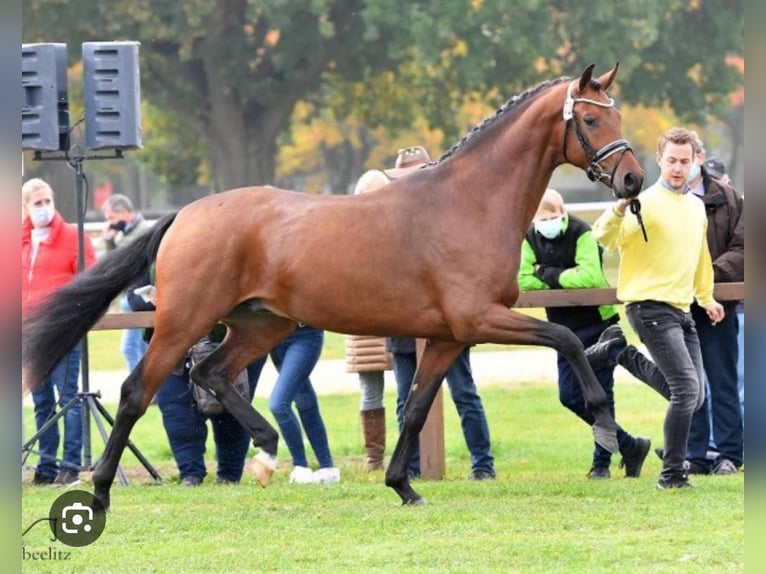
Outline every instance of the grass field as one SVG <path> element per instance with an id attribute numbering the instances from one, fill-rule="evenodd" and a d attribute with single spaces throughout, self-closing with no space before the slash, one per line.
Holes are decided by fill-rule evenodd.
<path id="1" fill-rule="evenodd" d="M 446 479 L 438 482 L 417 481 L 415 488 L 429 501 L 425 507 L 401 508 L 398 497 L 383 484 L 383 472 L 364 473 L 356 394 L 321 396 L 320 401 L 334 455 L 344 477 L 340 485 L 288 485 L 288 453 L 281 447 L 282 463 L 268 489 L 261 489 L 249 475 L 237 486 L 218 486 L 210 478 L 198 489 L 180 487 L 156 406 L 151 408 L 136 426 L 131 438 L 166 479 L 160 486 L 152 484 L 146 472 L 129 453 L 122 458 L 132 484 L 125 488 L 116 483 L 112 492 L 112 506 L 103 535 L 92 545 L 73 549 L 51 541 L 47 527 L 38 524 L 22 540 L 26 548 L 41 551 L 50 547 L 72 552 L 67 562 L 24 562 L 24 571 L 96 573 L 323 572 L 602 572 L 606 573 L 737 572 L 744 571 L 744 475 L 696 478 L 697 488 L 684 491 L 657 491 L 655 485 L 661 462 L 651 453 L 640 479 L 624 479 L 614 457 L 611 480 L 594 482 L 585 479 L 593 449 L 588 428 L 557 403 L 555 386 L 548 384 L 521 384 L 482 391 L 492 434 L 498 480 L 476 483 L 464 480 L 471 468 L 454 410 L 445 402 Z M 665 404 L 642 385 L 629 383 L 616 389 L 620 424 L 633 433 L 651 437 L 659 447 Z M 22 528 L 45 516 L 59 490 L 25 484 L 22 489 Z M 388 409 L 389 455 L 396 438 L 393 407 Z M 214 476 L 213 444 L 209 445 L 208 471 Z M 102 441 L 93 439 L 94 455 L 101 451 Z M 264 401 L 256 399 L 256 408 L 267 414 Z M 31 433 L 32 415 L 26 412 L 27 433 Z M 387 405 L 394 405 L 394 394 L 388 394 Z"/>

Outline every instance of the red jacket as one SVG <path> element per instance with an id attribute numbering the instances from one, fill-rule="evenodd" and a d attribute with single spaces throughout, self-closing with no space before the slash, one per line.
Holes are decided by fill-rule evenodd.
<path id="1" fill-rule="evenodd" d="M 51 223 L 49 237 L 40 244 L 36 260 L 31 268 L 32 241 L 31 236 L 33 226 L 28 216 L 22 224 L 21 268 L 22 274 L 22 317 L 26 316 L 32 311 L 34 306 L 38 304 L 52 292 L 70 282 L 78 271 L 78 231 L 76 225 L 67 223 L 57 211 Z M 86 234 L 84 243 L 85 251 L 85 268 L 95 264 L 95 252 L 90 239 Z"/>

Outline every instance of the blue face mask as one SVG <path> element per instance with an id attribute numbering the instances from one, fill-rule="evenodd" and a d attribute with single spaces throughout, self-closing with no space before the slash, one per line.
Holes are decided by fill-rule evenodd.
<path id="1" fill-rule="evenodd" d="M 689 174 L 687 178 L 687 183 L 691 183 L 699 176 L 700 172 L 700 166 L 696 161 L 692 163 Z"/>
<path id="2" fill-rule="evenodd" d="M 35 228 L 41 228 L 49 226 L 55 214 L 55 208 L 52 204 L 50 205 L 30 208 L 29 213 L 31 219 Z"/>
<path id="3" fill-rule="evenodd" d="M 561 234 L 563 226 L 563 216 L 559 216 L 554 218 L 546 220 L 541 220 L 534 223 L 535 230 L 547 239 L 554 239 Z"/>

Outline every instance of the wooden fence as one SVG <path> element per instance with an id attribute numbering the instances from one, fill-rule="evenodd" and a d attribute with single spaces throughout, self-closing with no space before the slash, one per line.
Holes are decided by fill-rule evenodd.
<path id="1" fill-rule="evenodd" d="M 426 422 L 420 436 L 421 473 L 424 478 L 442 479 L 446 471 L 444 442 L 443 407 L 443 395 L 440 389 L 430 411 Z M 603 288 L 599 289 L 580 289 L 522 292 L 515 307 L 528 308 L 540 308 L 552 306 L 580 306 L 610 304 L 618 303 L 614 288 Z M 108 313 L 97 322 L 93 329 L 100 330 L 153 327 L 154 321 L 154 312 L 135 312 L 133 313 Z M 719 301 L 737 301 L 745 299 L 744 282 L 738 283 L 720 283 L 715 285 L 715 298 Z"/>

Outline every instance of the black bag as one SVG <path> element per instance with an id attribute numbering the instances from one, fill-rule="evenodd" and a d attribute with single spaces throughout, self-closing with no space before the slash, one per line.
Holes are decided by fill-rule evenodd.
<path id="1" fill-rule="evenodd" d="M 210 416 L 217 416 L 224 413 L 225 409 L 212 392 L 190 381 L 192 393 L 197 408 L 203 415 Z M 191 348 L 189 354 L 190 364 L 190 368 L 201 361 L 216 349 L 220 343 L 211 342 L 208 338 L 203 338 Z M 247 372 L 245 369 L 238 376 L 233 385 L 237 393 L 250 403 L 252 399 Z"/>

